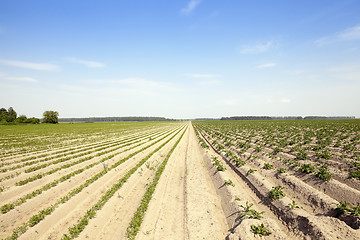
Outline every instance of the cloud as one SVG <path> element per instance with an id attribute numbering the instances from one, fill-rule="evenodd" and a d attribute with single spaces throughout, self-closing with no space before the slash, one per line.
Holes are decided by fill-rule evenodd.
<path id="1" fill-rule="evenodd" d="M 59 71 L 60 69 L 60 67 L 58 65 L 46 63 L 38 63 L 30 62 L 16 61 L 4 59 L 0 59 L 0 64 L 17 67 L 22 68 L 30 69 L 34 70 L 47 71 Z"/>
<path id="2" fill-rule="evenodd" d="M 257 69 L 268 68 L 277 66 L 277 64 L 275 63 L 265 63 L 267 64 L 263 64 L 256 67 Z"/>
<path id="3" fill-rule="evenodd" d="M 34 83 L 38 82 L 38 80 L 30 77 L 11 77 L 6 74 L 7 73 L 0 72 L 0 80 L 18 81 L 25 82 L 29 82 Z"/>
<path id="4" fill-rule="evenodd" d="M 349 28 L 339 34 L 338 35 L 337 37 L 341 40 L 347 41 L 354 40 L 360 40 L 360 25 L 357 25 L 357 26 Z"/>
<path id="5" fill-rule="evenodd" d="M 77 63 L 85 66 L 91 68 L 103 68 L 107 66 L 104 63 L 92 61 L 77 59 L 79 58 L 69 57 L 71 58 L 66 58 L 66 60 L 73 63 Z"/>
<path id="6" fill-rule="evenodd" d="M 195 78 L 214 78 L 219 77 L 219 75 L 211 74 L 194 74 L 190 73 L 192 74 L 184 74 L 184 76 Z"/>
<path id="7" fill-rule="evenodd" d="M 315 44 L 322 46 L 323 45 L 332 43 L 336 42 L 347 41 L 351 41 L 360 40 L 360 25 L 356 25 L 358 26 L 351 27 L 344 30 L 343 31 L 330 36 L 326 36 L 319 39 L 315 40 Z"/>
<path id="8" fill-rule="evenodd" d="M 258 43 L 254 45 L 244 45 L 241 47 L 240 48 L 239 52 L 242 54 L 258 54 L 266 52 L 272 48 L 274 47 L 274 42 L 270 41 L 263 43 Z"/>
<path id="9" fill-rule="evenodd" d="M 187 15 L 194 11 L 198 5 L 203 1 L 201 0 L 190 0 L 192 1 L 188 2 L 187 6 L 184 8 L 180 10 L 180 13 L 184 15 Z"/>

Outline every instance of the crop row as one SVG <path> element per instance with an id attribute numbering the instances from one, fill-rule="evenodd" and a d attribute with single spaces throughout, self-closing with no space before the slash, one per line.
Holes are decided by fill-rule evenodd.
<path id="1" fill-rule="evenodd" d="M 14 230 L 12 235 L 6 239 L 16 239 L 30 227 L 34 226 L 48 215 L 52 213 L 60 204 L 64 204 L 66 202 L 71 198 L 80 192 L 86 187 L 100 178 L 110 171 L 134 156 L 138 154 L 171 135 L 175 131 L 177 131 L 172 137 L 160 146 L 163 146 L 169 141 L 177 135 L 181 130 L 179 130 L 175 130 L 167 134 L 167 135 L 140 149 L 120 160 L 108 168 L 103 169 L 102 171 L 93 176 L 87 180 L 81 185 L 72 190 L 64 196 L 59 198 L 57 202 L 51 206 L 39 211 L 39 213 L 32 216 L 29 220 L 18 227 Z M 129 177 L 133 172 L 131 169 L 125 176 Z M 152 155 L 160 149 L 158 148 L 150 154 Z M 147 160 L 143 160 L 141 162 L 143 163 Z"/>
<path id="2" fill-rule="evenodd" d="M 39 195 L 43 192 L 48 190 L 56 186 L 60 183 L 65 181 L 81 173 L 86 170 L 87 170 L 108 160 L 113 158 L 118 155 L 145 144 L 145 142 L 138 144 L 124 150 L 124 151 L 116 153 L 110 155 L 105 157 L 98 161 L 88 165 L 85 167 L 76 170 L 57 179 L 30 193 L 10 203 L 2 205 L 0 209 L 2 213 L 5 213 L 24 203 L 27 200 L 31 199 Z M 124 147 L 129 146 L 140 142 L 142 141 L 137 138 L 132 140 L 128 143 L 121 146 Z M 160 136 L 158 136 L 153 139 L 155 139 Z"/>

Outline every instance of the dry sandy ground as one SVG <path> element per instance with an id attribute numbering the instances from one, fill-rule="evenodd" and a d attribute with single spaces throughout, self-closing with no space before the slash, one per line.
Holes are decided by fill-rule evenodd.
<path id="1" fill-rule="evenodd" d="M 221 206 L 221 201 L 211 180 L 207 170 L 205 160 L 191 125 L 187 132 L 184 136 L 178 147 L 174 152 L 158 185 L 139 232 L 137 239 L 224 239 L 229 228 L 226 222 L 226 218 Z"/>

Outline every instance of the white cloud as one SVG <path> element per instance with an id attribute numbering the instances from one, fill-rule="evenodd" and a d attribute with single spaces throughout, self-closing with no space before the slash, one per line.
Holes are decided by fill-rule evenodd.
<path id="1" fill-rule="evenodd" d="M 85 66 L 91 68 L 103 68 L 107 66 L 103 63 L 94 61 L 82 60 L 77 58 L 71 57 L 70 58 L 66 58 L 66 60 L 73 63 L 77 63 Z"/>
<path id="2" fill-rule="evenodd" d="M 258 54 L 266 52 L 272 48 L 274 47 L 274 42 L 270 41 L 263 43 L 258 43 L 254 45 L 244 45 L 241 47 L 240 48 L 239 52 L 242 54 Z"/>
<path id="3" fill-rule="evenodd" d="M 34 78 L 28 77 L 11 77 L 6 74 L 7 73 L 0 72 L 0 80 L 13 81 L 29 82 L 34 83 L 38 82 L 38 80 Z"/>
<path id="4" fill-rule="evenodd" d="M 219 75 L 211 74 L 184 74 L 184 76 L 195 78 L 214 78 L 219 77 Z"/>
<path id="5" fill-rule="evenodd" d="M 263 64 L 256 67 L 256 68 L 260 69 L 264 68 L 268 68 L 277 66 L 277 64 L 275 63 L 265 63 L 267 64 Z"/>
<path id="6" fill-rule="evenodd" d="M 196 9 L 196 7 L 200 4 L 202 0 L 190 0 L 192 1 L 188 2 L 187 6 L 184 8 L 180 10 L 180 13 L 185 15 L 189 14 Z"/>
<path id="7" fill-rule="evenodd" d="M 333 43 L 335 42 L 348 41 L 360 40 L 360 25 L 359 25 L 352 27 L 348 28 L 343 31 L 330 36 L 326 36 L 319 39 L 315 40 L 315 44 L 322 46 L 323 45 Z"/>
<path id="8" fill-rule="evenodd" d="M 360 25 L 357 25 L 357 26 L 349 28 L 339 34 L 338 35 L 337 37 L 341 40 L 346 40 L 344 41 L 353 40 L 360 40 Z"/>
<path id="9" fill-rule="evenodd" d="M 35 70 L 48 71 L 59 71 L 60 69 L 60 67 L 58 65 L 46 63 L 38 63 L 30 62 L 16 61 L 4 59 L 0 59 L 0 64 L 17 67 Z"/>

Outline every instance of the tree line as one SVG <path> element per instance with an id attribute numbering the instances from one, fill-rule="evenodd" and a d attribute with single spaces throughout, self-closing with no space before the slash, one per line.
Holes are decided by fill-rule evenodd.
<path id="1" fill-rule="evenodd" d="M 59 122 L 136 122 L 155 121 L 176 121 L 173 119 L 169 119 L 162 117 L 90 117 L 86 118 L 61 118 L 60 117 Z"/>
<path id="2" fill-rule="evenodd" d="M 24 115 L 17 116 L 17 114 L 15 110 L 11 107 L 9 107 L 7 111 L 5 108 L 0 108 L 0 125 L 19 124 L 39 124 L 41 119 L 33 117 L 29 118 L 28 118 Z M 54 111 L 44 111 L 43 116 L 42 123 L 58 123 L 58 116 L 59 116 L 58 112 Z"/>

